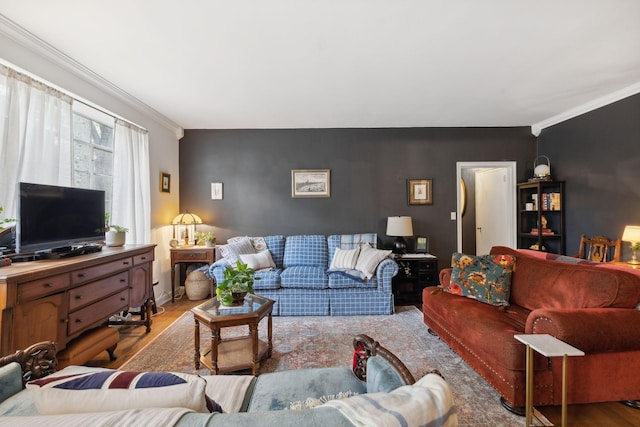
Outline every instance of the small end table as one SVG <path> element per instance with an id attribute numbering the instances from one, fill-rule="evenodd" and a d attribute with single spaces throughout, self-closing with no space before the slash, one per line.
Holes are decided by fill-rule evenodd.
<path id="1" fill-rule="evenodd" d="M 195 325 L 194 334 L 194 342 L 195 352 L 194 356 L 195 370 L 199 370 L 201 362 L 207 367 L 212 375 L 216 375 L 222 372 L 231 372 L 251 368 L 252 375 L 256 376 L 262 360 L 272 356 L 272 313 L 274 301 L 270 299 L 254 294 L 250 294 L 245 297 L 244 305 L 235 307 L 223 307 L 215 297 L 195 307 L 191 310 L 194 316 Z M 222 339 L 220 332 L 223 327 L 247 325 L 249 329 L 249 335 L 234 338 Z M 201 356 L 200 351 L 200 323 L 211 329 L 211 340 L 210 349 Z M 258 327 L 261 320 L 267 316 L 267 343 L 258 338 Z"/>
<path id="2" fill-rule="evenodd" d="M 189 263 L 203 263 L 212 264 L 215 260 L 215 247 L 199 246 L 175 248 L 170 249 L 171 265 L 171 302 L 175 302 L 175 268 L 176 264 Z"/>
<path id="3" fill-rule="evenodd" d="M 567 391 L 566 378 L 567 374 L 566 370 L 568 357 L 573 356 L 585 356 L 584 352 L 548 334 L 521 334 L 513 337 L 527 346 L 526 359 L 526 427 L 532 426 L 532 420 L 534 416 L 542 422 L 538 416 L 534 414 L 533 401 L 533 372 L 534 368 L 533 357 L 533 350 L 547 357 L 563 357 L 562 366 L 562 408 L 561 423 L 562 427 L 566 427 L 567 423 Z"/>

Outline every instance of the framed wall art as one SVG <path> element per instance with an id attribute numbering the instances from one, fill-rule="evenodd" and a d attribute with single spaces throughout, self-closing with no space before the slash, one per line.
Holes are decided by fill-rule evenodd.
<path id="1" fill-rule="evenodd" d="M 407 187 L 408 205 L 424 205 L 433 203 L 432 190 L 432 179 L 407 179 Z"/>
<path id="2" fill-rule="evenodd" d="M 292 198 L 326 198 L 330 197 L 330 169 L 306 169 L 304 170 L 291 170 L 291 176 L 292 182 L 291 186 Z"/>
<path id="3" fill-rule="evenodd" d="M 170 173 L 160 172 L 160 191 L 166 193 L 170 193 Z"/>

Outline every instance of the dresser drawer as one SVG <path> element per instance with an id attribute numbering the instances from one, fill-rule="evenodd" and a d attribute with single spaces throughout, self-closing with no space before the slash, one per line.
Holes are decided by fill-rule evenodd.
<path id="1" fill-rule="evenodd" d="M 150 251 L 143 254 L 137 255 L 133 257 L 133 261 L 134 265 L 137 265 L 153 261 L 154 259 L 154 251 Z"/>
<path id="2" fill-rule="evenodd" d="M 48 295 L 64 290 L 70 285 L 69 274 L 61 274 L 37 280 L 22 283 L 18 285 L 18 294 L 17 299 L 19 303 L 36 299 Z"/>
<path id="3" fill-rule="evenodd" d="M 127 288 L 109 297 L 74 312 L 69 315 L 68 331 L 68 335 L 72 335 L 77 333 L 96 324 L 103 323 L 113 314 L 128 308 L 129 302 L 129 290 Z"/>
<path id="4" fill-rule="evenodd" d="M 129 268 L 133 265 L 131 256 L 120 260 L 114 261 L 107 263 L 86 268 L 81 270 L 75 271 L 71 273 L 71 281 L 72 285 L 78 284 L 84 282 L 90 281 L 96 278 L 120 271 Z"/>
<path id="5" fill-rule="evenodd" d="M 82 286 L 73 289 L 69 291 L 69 310 L 73 311 L 79 308 L 100 300 L 106 296 L 122 289 L 128 288 L 129 282 L 129 273 L 127 270 L 116 275 Z"/>

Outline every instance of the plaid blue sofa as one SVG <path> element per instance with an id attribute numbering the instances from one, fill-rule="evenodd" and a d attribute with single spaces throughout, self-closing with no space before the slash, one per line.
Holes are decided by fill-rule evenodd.
<path id="1" fill-rule="evenodd" d="M 347 315 L 390 314 L 394 313 L 394 299 L 392 291 L 392 278 L 398 273 L 398 264 L 388 257 L 379 263 L 374 276 L 369 279 L 360 279 L 347 275 L 328 272 L 336 248 L 351 249 L 362 243 L 369 243 L 374 249 L 377 245 L 377 233 L 367 234 L 336 235 L 326 236 L 322 235 L 270 236 L 264 237 L 268 249 L 276 266 L 274 270 L 257 272 L 255 276 L 261 279 L 254 282 L 254 289 L 257 294 L 275 300 L 273 314 L 284 316 L 311 315 Z M 218 282 L 224 280 L 223 270 L 229 264 L 222 259 L 209 266 L 209 274 Z"/>

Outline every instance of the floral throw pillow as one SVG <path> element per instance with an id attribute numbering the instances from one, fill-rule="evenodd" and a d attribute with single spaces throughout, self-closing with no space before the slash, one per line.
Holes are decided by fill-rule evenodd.
<path id="1" fill-rule="evenodd" d="M 509 306 L 512 273 L 515 269 L 515 257 L 510 255 L 486 255 L 478 256 L 468 255 L 455 252 L 452 257 L 452 265 L 453 269 L 450 283 L 444 290 L 450 293 L 467 297 L 486 303 L 498 306 Z"/>

